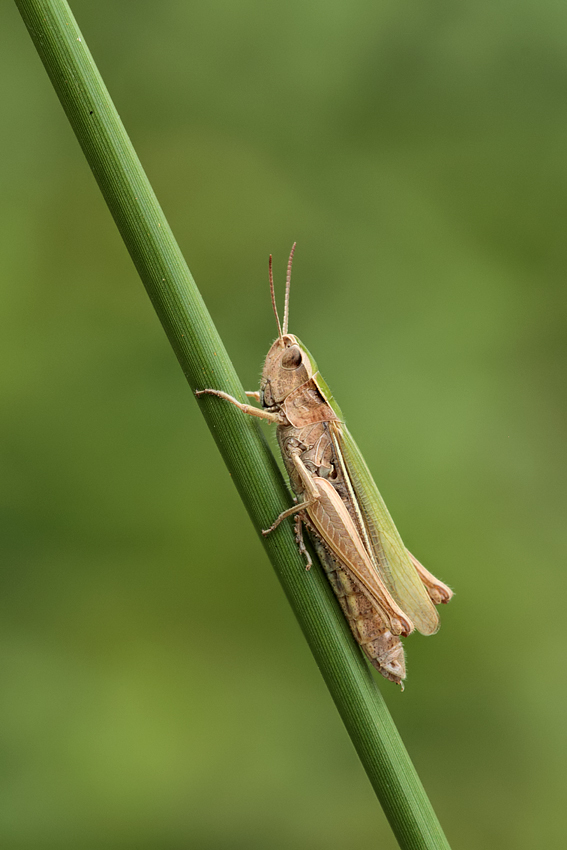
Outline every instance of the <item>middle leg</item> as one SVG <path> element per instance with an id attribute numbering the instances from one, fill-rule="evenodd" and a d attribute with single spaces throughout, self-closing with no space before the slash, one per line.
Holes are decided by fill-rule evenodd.
<path id="1" fill-rule="evenodd" d="M 310 569 L 312 565 L 312 559 L 305 545 L 303 535 L 303 521 L 301 515 L 297 514 L 294 522 L 296 543 L 297 543 L 300 554 L 304 556 L 306 560 L 306 570 Z"/>

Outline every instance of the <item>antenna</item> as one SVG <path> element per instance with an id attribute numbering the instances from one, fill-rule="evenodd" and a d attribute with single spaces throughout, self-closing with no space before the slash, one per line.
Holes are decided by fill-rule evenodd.
<path id="1" fill-rule="evenodd" d="M 276 304 L 274 285 L 273 277 L 272 264 L 272 256 L 270 253 L 269 260 L 269 276 L 272 305 L 278 327 L 279 337 L 281 339 L 283 338 L 282 334 L 282 330 Z"/>
<path id="2" fill-rule="evenodd" d="M 287 334 L 288 330 L 289 308 L 289 302 L 291 278 L 292 265 L 294 253 L 296 246 L 296 242 L 294 242 L 290 254 L 288 262 L 286 281 L 285 302 L 284 307 L 283 330 L 283 335 Z"/>

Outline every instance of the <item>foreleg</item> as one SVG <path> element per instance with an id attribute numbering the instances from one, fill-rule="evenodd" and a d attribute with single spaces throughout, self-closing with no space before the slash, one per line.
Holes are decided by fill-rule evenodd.
<path id="1" fill-rule="evenodd" d="M 282 424 L 282 419 L 279 414 L 271 412 L 242 403 L 232 396 L 222 391 L 213 389 L 204 389 L 195 392 L 195 396 L 199 397 L 205 394 L 213 395 L 228 401 L 240 409 L 243 413 L 278 424 Z"/>

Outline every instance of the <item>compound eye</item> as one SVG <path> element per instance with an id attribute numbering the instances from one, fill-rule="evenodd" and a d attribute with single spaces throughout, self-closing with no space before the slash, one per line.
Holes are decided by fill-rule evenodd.
<path id="1" fill-rule="evenodd" d="M 302 364 L 302 357 L 300 348 L 296 345 L 292 345 L 283 353 L 281 364 L 283 368 L 291 370 L 297 369 Z"/>

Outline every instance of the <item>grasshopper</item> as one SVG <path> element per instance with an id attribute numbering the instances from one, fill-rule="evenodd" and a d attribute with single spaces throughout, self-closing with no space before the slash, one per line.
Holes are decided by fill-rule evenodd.
<path id="1" fill-rule="evenodd" d="M 405 547 L 361 453 L 346 426 L 341 412 L 309 351 L 296 337 L 288 332 L 289 300 L 294 244 L 288 261 L 283 321 L 281 325 L 276 305 L 271 255 L 269 259 L 269 276 L 272 305 L 278 328 L 278 337 L 268 352 L 262 374 L 260 391 L 245 393 L 260 404 L 260 408 L 241 402 L 224 392 L 212 389 L 197 390 L 196 396 L 213 395 L 232 403 L 244 413 L 276 424 L 278 442 L 295 497 L 293 506 L 279 515 L 263 535 L 269 535 L 286 518 L 294 516 L 296 542 L 310 569 L 311 559 L 302 535 L 305 526 L 355 638 L 374 668 L 387 679 L 402 686 L 406 675 L 404 652 L 401 638 L 416 630 L 428 636 L 439 629 L 439 618 L 435 605 L 448 602 L 453 594 L 451 589 L 428 572 Z"/>

